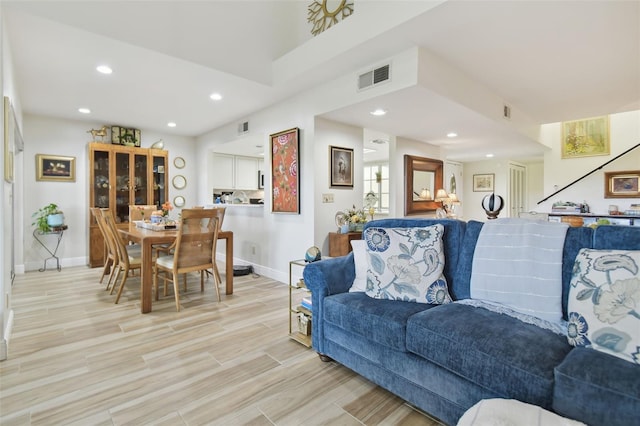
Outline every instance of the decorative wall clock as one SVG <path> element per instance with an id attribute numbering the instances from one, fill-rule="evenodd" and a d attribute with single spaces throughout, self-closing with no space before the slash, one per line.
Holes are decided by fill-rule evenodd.
<path id="1" fill-rule="evenodd" d="M 314 23 L 311 32 L 315 36 L 319 34 L 352 14 L 354 9 L 354 4 L 353 0 L 314 0 L 308 7 L 308 12 L 307 19 L 309 23 Z M 338 2 L 339 4 L 335 6 Z"/>

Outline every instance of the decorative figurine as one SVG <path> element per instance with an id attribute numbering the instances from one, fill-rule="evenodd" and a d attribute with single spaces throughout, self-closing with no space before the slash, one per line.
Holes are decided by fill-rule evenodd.
<path id="1" fill-rule="evenodd" d="M 100 129 L 91 129 L 90 131 L 86 131 L 92 135 L 92 142 L 99 142 L 95 139 L 99 136 L 101 138 L 100 142 L 104 142 L 104 139 L 107 135 L 107 127 L 103 125 Z"/>

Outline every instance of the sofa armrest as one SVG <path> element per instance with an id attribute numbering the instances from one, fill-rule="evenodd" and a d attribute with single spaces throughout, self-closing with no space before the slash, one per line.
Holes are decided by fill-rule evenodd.
<path id="1" fill-rule="evenodd" d="M 324 346 L 323 318 L 324 306 L 324 298 L 330 295 L 347 292 L 351 286 L 355 277 L 355 266 L 352 252 L 347 255 L 335 258 L 326 259 L 308 264 L 304 269 L 303 276 L 306 287 L 312 291 L 312 346 L 318 353 L 323 354 Z"/>

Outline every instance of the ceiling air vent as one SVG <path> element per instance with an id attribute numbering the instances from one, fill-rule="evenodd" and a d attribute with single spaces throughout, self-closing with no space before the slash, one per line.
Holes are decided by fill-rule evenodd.
<path id="1" fill-rule="evenodd" d="M 246 121 L 238 124 L 238 134 L 241 135 L 249 132 L 249 123 L 250 122 Z"/>
<path id="2" fill-rule="evenodd" d="M 358 89 L 361 90 L 389 80 L 390 74 L 390 65 L 385 65 L 360 75 L 358 78 Z"/>
<path id="3" fill-rule="evenodd" d="M 511 107 L 505 104 L 503 106 L 503 118 L 510 120 L 511 118 Z"/>

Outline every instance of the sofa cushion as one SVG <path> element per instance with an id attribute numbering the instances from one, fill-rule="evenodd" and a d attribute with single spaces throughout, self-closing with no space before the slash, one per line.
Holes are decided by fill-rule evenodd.
<path id="1" fill-rule="evenodd" d="M 363 237 L 367 245 L 367 258 L 368 264 L 366 294 L 374 298 L 399 300 L 422 303 L 439 304 L 451 302 L 444 274 L 445 256 L 443 248 L 443 239 L 444 227 L 441 223 L 430 226 L 422 227 L 392 228 L 370 227 L 364 232 Z"/>
<path id="2" fill-rule="evenodd" d="M 611 355 L 588 348 L 578 347 L 571 351 L 561 364 L 556 367 L 553 406 L 554 411 L 562 415 L 584 421 L 593 426 L 623 426 L 638 424 L 640 413 L 640 366 L 631 364 Z"/>
<path id="3" fill-rule="evenodd" d="M 406 351 L 406 324 L 409 316 L 437 305 L 420 304 L 401 301 L 373 299 L 362 293 L 341 293 L 325 298 L 324 305 L 324 315 L 325 321 L 350 332 L 367 338 L 382 345 L 401 351 Z"/>
<path id="4" fill-rule="evenodd" d="M 349 290 L 351 292 L 366 292 L 367 270 L 368 265 L 367 262 L 366 243 L 362 240 L 351 240 L 350 243 L 352 247 L 355 269 L 355 277 L 352 285 Z"/>
<path id="5" fill-rule="evenodd" d="M 504 218 L 490 221 L 484 225 L 478 238 L 473 261 L 473 274 L 471 278 L 471 298 L 499 302 L 521 313 L 535 316 L 548 321 L 560 321 L 562 317 L 562 272 L 563 250 L 566 233 L 569 226 L 563 223 L 542 222 L 516 218 Z"/>
<path id="6" fill-rule="evenodd" d="M 435 307 L 412 316 L 407 322 L 407 349 L 505 398 L 513 398 L 550 409 L 553 384 L 553 370 L 564 358 L 572 348 L 563 336 L 530 324 L 526 324 L 514 318 L 481 308 L 455 303 Z"/>
<path id="7" fill-rule="evenodd" d="M 630 362 L 640 364 L 640 250 L 602 250 L 582 249 L 576 258 L 568 303 L 569 311 L 568 342 L 575 346 L 590 346 L 597 350 L 604 351 Z"/>
<path id="8" fill-rule="evenodd" d="M 467 223 L 463 221 L 455 219 L 437 219 L 415 218 L 394 218 L 390 219 L 376 219 L 365 224 L 364 233 L 370 227 L 394 228 L 399 227 L 423 227 L 441 223 L 444 227 L 444 251 L 446 258 L 444 270 L 444 275 L 450 289 L 453 282 L 458 266 L 458 256 L 460 251 L 464 248 L 463 241 Z"/>

